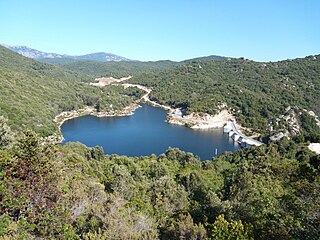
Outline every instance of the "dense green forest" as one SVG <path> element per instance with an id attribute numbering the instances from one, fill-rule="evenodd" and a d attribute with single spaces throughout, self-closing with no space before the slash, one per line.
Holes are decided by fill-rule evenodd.
<path id="1" fill-rule="evenodd" d="M 9 120 L 9 125 L 15 130 L 21 130 L 29 127 L 44 136 L 50 135 L 58 130 L 57 126 L 53 119 L 60 112 L 79 109 L 85 106 L 99 106 L 99 111 L 110 110 L 111 103 L 114 110 L 120 110 L 132 103 L 142 92 L 136 89 L 129 88 L 125 89 L 121 87 L 112 86 L 101 89 L 88 85 L 86 82 L 93 80 L 93 77 L 79 73 L 65 70 L 59 67 L 52 65 L 38 62 L 24 57 L 0 46 L 0 116 L 3 116 Z"/>
<path id="2" fill-rule="evenodd" d="M 8 149 L 8 143 L 1 146 L 8 150 L 0 150 L 0 238 L 5 239 L 147 239 L 319 239 L 320 183 L 320 155 L 311 152 L 305 144 L 287 140 L 258 147 L 247 148 L 234 153 L 226 153 L 212 160 L 202 162 L 191 154 L 183 152 L 178 149 L 170 149 L 160 156 L 130 157 L 113 155 L 105 156 L 101 147 L 88 148 L 79 143 L 69 143 L 64 146 L 43 145 L 33 132 L 27 131 L 18 136 L 13 146 Z M 11 135 L 8 127 L 5 135 Z"/>
<path id="3" fill-rule="evenodd" d="M 158 71 L 136 74 L 128 81 L 154 88 L 149 98 L 163 104 L 171 106 L 184 108 L 189 112 L 205 112 L 211 114 L 215 114 L 221 105 L 226 104 L 228 109 L 233 110 L 237 120 L 245 127 L 253 128 L 253 130 L 262 133 L 264 137 L 270 135 L 274 132 L 269 130 L 270 122 L 274 125 L 278 116 L 285 114 L 285 109 L 289 106 L 294 107 L 300 122 L 302 118 L 306 117 L 303 109 L 312 110 L 319 115 L 320 111 L 320 55 L 303 58 L 277 62 L 261 63 L 243 59 L 227 59 L 219 61 L 192 61 L 178 67 Z M 284 128 L 286 123 L 282 122 L 273 130 Z M 318 140 L 320 136 L 319 128 L 314 128 L 315 133 Z"/>
<path id="4" fill-rule="evenodd" d="M 158 70 L 171 68 L 176 66 L 185 64 L 192 61 L 199 60 L 197 61 L 212 60 L 222 60 L 226 57 L 217 56 L 213 55 L 212 56 L 202 57 L 197 58 L 178 62 L 167 60 L 143 62 L 139 61 L 131 61 L 109 62 L 81 61 L 76 61 L 64 62 L 58 63 L 60 67 L 69 70 L 75 71 L 84 74 L 90 75 L 94 77 L 102 77 L 106 76 L 121 77 L 125 77 L 129 75 L 133 75 L 138 73 Z"/>
<path id="5" fill-rule="evenodd" d="M 168 61 L 144 62 L 133 61 L 127 62 L 105 62 L 83 61 L 79 61 L 59 64 L 59 66 L 65 69 L 70 70 L 89 75 L 96 77 L 112 76 L 115 77 L 124 77 L 141 72 L 156 70 L 173 67 L 178 65 L 179 63 L 167 60 Z"/>

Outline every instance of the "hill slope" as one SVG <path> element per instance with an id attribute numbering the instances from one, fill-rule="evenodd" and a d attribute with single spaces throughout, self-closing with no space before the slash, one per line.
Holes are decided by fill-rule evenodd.
<path id="1" fill-rule="evenodd" d="M 68 143 L 64 146 L 42 145 L 32 132 L 26 132 L 12 151 L 0 151 L 0 238 L 9 239 L 197 239 L 319 239 L 320 235 L 319 223 L 320 197 L 319 189 L 320 177 L 320 155 L 310 152 L 305 144 L 298 144 L 292 141 L 283 140 L 276 143 L 243 149 L 234 153 L 226 153 L 209 161 L 202 162 L 191 154 L 183 152 L 178 149 L 170 149 L 160 156 L 130 157 L 113 155 L 105 156 L 101 147 L 88 148 L 79 143 Z"/>
<path id="2" fill-rule="evenodd" d="M 106 88 L 102 91 L 97 88 L 84 83 L 81 81 L 89 81 L 88 76 L 65 70 L 56 66 L 39 62 L 22 56 L 9 50 L 4 47 L 0 46 L 0 114 L 9 119 L 9 125 L 15 130 L 30 128 L 44 135 L 48 135 L 58 130 L 53 120 L 54 116 L 63 111 L 78 109 L 88 105 L 94 106 L 98 101 L 105 104 L 98 107 L 108 106 L 112 103 L 120 108 L 125 106 L 131 103 L 131 97 L 126 96 L 126 91 L 121 88 L 113 87 Z"/>
<path id="3" fill-rule="evenodd" d="M 66 63 L 59 65 L 61 67 L 65 69 L 75 71 L 84 74 L 90 75 L 94 77 L 109 76 L 122 77 L 134 74 L 141 72 L 149 71 L 153 71 L 161 69 L 170 68 L 179 65 L 179 63 L 168 60 L 164 61 L 146 62 L 130 61 L 132 62 L 107 62 L 105 63 L 89 61 L 79 61 Z"/>
<path id="4" fill-rule="evenodd" d="M 228 109 L 232 109 L 238 121 L 245 126 L 267 135 L 273 134 L 289 123 L 276 123 L 278 117 L 286 113 L 286 108 L 290 106 L 300 108 L 295 112 L 300 113 L 303 109 L 311 110 L 320 115 L 320 56 L 311 56 L 305 58 L 278 62 L 262 63 L 241 59 L 229 59 L 218 61 L 192 61 L 180 66 L 173 68 L 155 72 L 136 74 L 129 82 L 148 86 L 153 88 L 151 95 L 152 100 L 169 106 L 185 108 L 189 112 L 205 112 L 213 115 L 221 106 L 226 105 Z M 270 128 L 270 123 L 273 128 L 271 132 Z"/>
<path id="5" fill-rule="evenodd" d="M 155 71 L 163 69 L 172 68 L 176 66 L 182 65 L 194 61 L 198 61 L 213 60 L 218 61 L 227 59 L 225 57 L 212 55 L 213 56 L 202 57 L 191 59 L 186 60 L 179 62 L 168 60 L 150 61 L 146 62 L 140 61 L 133 61 L 127 62 L 123 61 L 119 62 L 108 62 L 104 63 L 100 62 L 84 61 L 79 61 L 67 62 L 61 61 L 59 65 L 63 68 L 85 74 L 91 75 L 95 77 L 107 76 L 111 76 L 122 77 L 148 71 Z"/>

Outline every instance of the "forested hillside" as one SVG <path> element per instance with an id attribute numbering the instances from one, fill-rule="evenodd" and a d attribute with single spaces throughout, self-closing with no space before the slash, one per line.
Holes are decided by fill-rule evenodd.
<path id="1" fill-rule="evenodd" d="M 69 143 L 63 147 L 40 144 L 39 139 L 34 133 L 27 131 L 18 137 L 13 147 L 9 150 L 0 150 L 0 238 L 11 239 L 199 239 L 319 239 L 320 183 L 320 155 L 311 152 L 305 145 L 286 140 L 264 146 L 247 148 L 234 153 L 227 153 L 209 161 L 202 162 L 191 154 L 175 149 L 171 149 L 157 157 L 153 155 L 146 157 L 104 156 L 103 151 L 100 147 L 88 148 L 78 143 Z"/>
<path id="2" fill-rule="evenodd" d="M 167 61 L 143 62 L 134 61 L 128 62 L 108 62 L 104 63 L 91 61 L 80 61 L 65 63 L 58 65 L 65 69 L 75 71 L 81 73 L 90 75 L 94 77 L 112 76 L 115 77 L 125 77 L 129 75 L 135 74 L 139 72 L 143 72 L 153 70 L 157 70 L 161 69 L 168 68 L 178 65 L 178 63 L 171 61 L 167 60 Z"/>
<path id="3" fill-rule="evenodd" d="M 135 94 L 140 94 L 135 90 L 133 91 L 129 88 L 125 90 L 121 87 L 114 86 L 105 88 L 103 90 L 90 86 L 86 82 L 92 80 L 92 76 L 90 76 L 60 68 L 60 67 L 35 61 L 20 55 L 0 46 L 0 116 L 3 116 L 9 120 L 9 125 L 15 130 L 22 130 L 28 128 L 32 129 L 44 136 L 50 135 L 58 130 L 57 126 L 53 119 L 59 112 L 82 108 L 85 106 L 95 106 L 99 102 L 99 110 L 103 111 L 112 104 L 115 110 L 122 109 L 126 106 L 130 105 L 134 100 Z"/>
<path id="4" fill-rule="evenodd" d="M 267 136 L 274 132 L 269 129 L 271 123 L 275 131 L 279 129 L 286 123 L 275 124 L 277 118 L 281 115 L 285 115 L 287 107 L 298 108 L 294 111 L 297 112 L 298 118 L 302 117 L 309 118 L 303 109 L 314 111 L 318 116 L 320 112 L 320 55 L 303 58 L 277 62 L 261 63 L 243 59 L 227 59 L 219 61 L 193 61 L 177 67 L 160 71 L 136 74 L 129 82 L 145 85 L 154 89 L 150 95 L 151 99 L 163 104 L 175 107 L 180 107 L 185 109 L 189 112 L 205 112 L 211 114 L 216 113 L 220 108 L 226 104 L 228 109 L 232 110 L 238 120 L 241 124 Z"/>
<path id="5" fill-rule="evenodd" d="M 319 129 L 313 117 L 302 109 L 312 110 L 319 114 L 320 108 L 320 78 L 319 56 L 272 63 L 259 63 L 241 59 L 226 59 L 218 61 L 196 60 L 166 69 L 144 72 L 136 71 L 130 81 L 152 87 L 151 97 L 160 103 L 172 106 L 185 108 L 188 112 L 198 111 L 213 114 L 225 103 L 233 112 L 240 123 L 268 135 L 271 131 L 269 124 L 291 109 L 301 125 L 300 133 L 289 140 L 284 138 L 279 141 L 243 149 L 233 153 L 227 152 L 211 160 L 201 161 L 190 153 L 186 153 L 177 149 L 170 149 L 158 156 L 130 157 L 104 154 L 102 147 L 89 148 L 79 143 L 68 143 L 64 146 L 47 144 L 39 137 L 51 134 L 57 130 L 57 126 L 53 121 L 54 116 L 62 111 L 77 109 L 89 105 L 101 110 L 122 109 L 141 97 L 142 92 L 133 87 L 125 89 L 121 86 L 93 87 L 87 84 L 94 76 L 87 65 L 83 71 L 76 72 L 25 58 L 0 46 L 0 239 L 209 239 L 320 239 L 320 155 L 310 151 L 308 145 L 310 140 L 319 141 Z M 110 67 L 110 72 L 101 69 L 101 74 L 120 73 Z M 289 122 L 281 121 L 277 125 L 288 126 Z M 133 73 L 131 68 L 126 73 Z"/>
<path id="6" fill-rule="evenodd" d="M 201 57 L 178 62 L 168 60 L 154 61 L 150 61 L 146 62 L 142 61 L 129 61 L 113 62 L 109 62 L 103 63 L 95 61 L 82 61 L 62 62 L 58 65 L 65 69 L 75 71 L 81 73 L 90 75 L 94 77 L 102 77 L 107 76 L 120 77 L 124 77 L 130 75 L 134 75 L 138 73 L 145 72 L 153 71 L 172 68 L 176 66 L 185 64 L 196 60 L 200 61 L 209 60 L 219 61 L 220 60 L 226 59 L 225 57 L 212 55 L 213 56 Z"/>
<path id="7" fill-rule="evenodd" d="M 107 63 L 89 62 L 80 62 L 70 63 L 59 66 L 42 63 L 20 56 L 1 46 L 0 47 L 0 87 L 1 91 L 0 114 L 9 119 L 9 123 L 15 131 L 28 127 L 45 136 L 57 131 L 57 127 L 52 118 L 62 111 L 75 110 L 88 106 L 98 107 L 100 111 L 110 110 L 108 106 L 113 106 L 117 110 L 129 105 L 142 93 L 138 91 L 126 90 L 120 87 L 110 86 L 99 89 L 86 84 L 99 76 L 111 76 L 118 77 L 134 75 L 130 82 L 152 87 L 150 99 L 162 104 L 185 109 L 187 113 L 194 112 L 202 112 L 214 114 L 223 107 L 232 111 L 239 123 L 253 131 L 261 134 L 260 140 L 265 140 L 269 137 L 280 132 L 286 132 L 293 135 L 301 135 L 312 141 L 320 141 L 320 130 L 313 117 L 307 113 L 311 110 L 319 115 L 320 109 L 320 63 L 319 56 L 311 56 L 304 58 L 277 62 L 261 63 L 243 59 L 235 59 L 212 56 L 181 62 L 164 61 L 152 62 L 111 62 Z"/>

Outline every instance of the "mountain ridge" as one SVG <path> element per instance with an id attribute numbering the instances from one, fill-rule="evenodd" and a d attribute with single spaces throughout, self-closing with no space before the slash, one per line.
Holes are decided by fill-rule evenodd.
<path id="1" fill-rule="evenodd" d="M 181 64 L 191 61 L 196 61 L 219 60 L 223 60 L 228 57 L 217 55 L 213 55 L 203 56 L 185 59 L 180 61 L 176 61 L 167 59 L 167 60 L 163 59 L 152 61 L 134 60 L 123 57 L 112 53 L 104 52 L 97 52 L 80 55 L 73 55 L 54 53 L 49 53 L 25 46 L 20 45 L 14 46 L 6 44 L 0 44 L 9 49 L 26 57 L 34 59 L 43 62 L 53 64 L 62 64 L 76 62 L 84 61 L 103 62 L 143 62 L 147 63 L 162 62 L 182 63 Z"/>
<path id="2" fill-rule="evenodd" d="M 13 46 L 5 44 L 1 45 L 9 49 L 26 57 L 49 63 L 55 63 L 54 59 L 55 60 L 59 61 L 58 62 L 62 61 L 69 62 L 82 60 L 83 61 L 96 61 L 100 62 L 117 61 L 133 61 L 129 59 L 112 53 L 102 52 L 98 52 L 81 55 L 71 55 L 45 52 L 25 46 Z"/>

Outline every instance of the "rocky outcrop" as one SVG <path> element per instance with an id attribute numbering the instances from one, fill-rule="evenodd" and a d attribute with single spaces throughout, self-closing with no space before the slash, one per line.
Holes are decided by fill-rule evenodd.
<path id="1" fill-rule="evenodd" d="M 284 114 L 279 116 L 273 121 L 269 123 L 269 130 L 272 134 L 270 138 L 270 140 L 275 141 L 277 141 L 285 137 L 289 138 L 290 135 L 298 135 L 300 132 L 300 126 L 298 121 L 296 115 L 295 109 L 290 106 L 285 109 L 285 110 Z"/>

